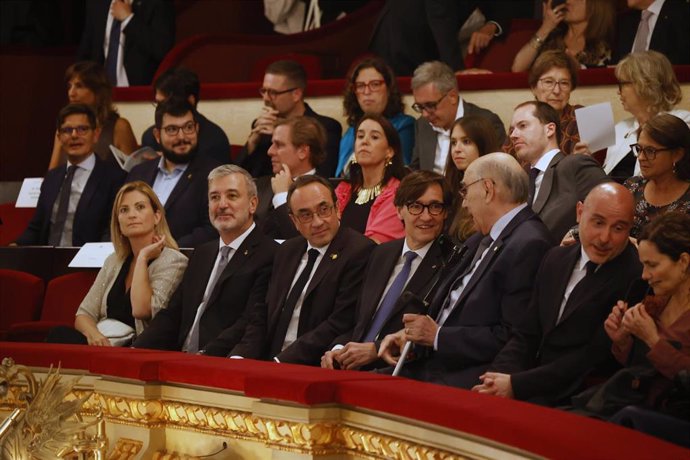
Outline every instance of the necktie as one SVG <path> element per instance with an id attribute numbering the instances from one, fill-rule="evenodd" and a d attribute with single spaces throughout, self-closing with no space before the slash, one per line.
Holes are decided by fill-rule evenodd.
<path id="1" fill-rule="evenodd" d="M 529 188 L 528 203 L 530 206 L 534 203 L 536 188 L 536 180 L 540 172 L 541 171 L 537 168 L 532 167 L 529 172 Z"/>
<path id="2" fill-rule="evenodd" d="M 119 47 L 120 43 L 121 25 L 121 21 L 113 18 L 112 26 L 110 32 L 108 47 L 108 54 L 107 52 L 105 67 L 106 73 L 112 85 L 117 87 L 117 67 Z"/>
<path id="3" fill-rule="evenodd" d="M 384 297 L 372 321 L 371 326 L 363 341 L 366 342 L 371 342 L 375 340 L 385 322 L 390 315 L 409 277 L 411 269 L 411 265 L 413 261 L 417 256 L 416 252 L 409 251 L 404 254 L 405 260 L 401 272 L 397 275 Z"/>
<path id="4" fill-rule="evenodd" d="M 227 246 L 220 247 L 221 256 L 213 278 L 210 282 L 206 291 L 209 294 L 204 299 L 200 307 L 201 311 L 197 315 L 194 323 L 192 326 L 189 337 L 189 343 L 185 351 L 189 353 L 196 353 L 199 349 L 199 336 L 200 322 L 207 305 L 207 301 L 212 296 L 215 286 L 228 263 L 231 247 Z"/>
<path id="5" fill-rule="evenodd" d="M 274 333 L 271 349 L 271 357 L 275 356 L 280 353 L 291 320 L 293 315 L 296 304 L 309 279 L 319 252 L 315 249 L 308 250 L 308 258 L 307 263 L 288 295 L 281 311 L 275 334 Z"/>
<path id="6" fill-rule="evenodd" d="M 586 274 L 575 286 L 571 292 L 563 308 L 563 310 L 558 317 L 557 324 L 565 317 L 567 312 L 574 308 L 575 300 L 579 298 L 581 292 L 586 290 L 588 286 L 587 282 L 600 266 L 592 261 L 588 261 L 585 266 Z"/>
<path id="7" fill-rule="evenodd" d="M 649 10 L 643 10 L 641 14 L 641 18 L 638 27 L 634 46 L 632 52 L 637 52 L 646 50 L 649 33 L 649 20 L 652 14 Z"/>
<path id="8" fill-rule="evenodd" d="M 53 246 L 59 246 L 67 217 L 71 188 L 76 168 L 74 165 L 68 165 L 66 175 L 63 181 L 58 198 L 58 206 L 54 224 L 51 226 L 49 238 L 49 244 Z"/>

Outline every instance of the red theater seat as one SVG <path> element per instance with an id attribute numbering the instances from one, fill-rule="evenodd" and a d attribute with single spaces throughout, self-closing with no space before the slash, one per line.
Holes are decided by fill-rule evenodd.
<path id="1" fill-rule="evenodd" d="M 12 270 L 0 269 L 0 338 L 5 337 L 9 328 L 15 324 L 34 320 L 38 317 L 44 292 L 44 283 L 42 279 L 28 273 Z"/>
<path id="2" fill-rule="evenodd" d="M 14 203 L 4 203 L 0 205 L 0 246 L 6 246 L 15 241 L 22 233 L 25 230 L 35 211 L 35 208 L 16 208 Z"/>
<path id="3" fill-rule="evenodd" d="M 33 321 L 16 324 L 11 327 L 7 339 L 14 341 L 26 341 L 30 342 L 43 341 L 51 328 L 58 326 L 72 326 L 77 309 L 93 283 L 97 274 L 94 270 L 93 272 L 79 272 L 62 275 L 51 280 L 48 284 L 39 322 Z"/>

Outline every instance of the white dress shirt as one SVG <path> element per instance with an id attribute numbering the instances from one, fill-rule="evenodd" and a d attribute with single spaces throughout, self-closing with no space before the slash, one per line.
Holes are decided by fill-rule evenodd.
<path id="1" fill-rule="evenodd" d="M 561 151 L 557 148 L 547 152 L 537 161 L 533 167 L 539 170 L 539 172 L 535 180 L 535 187 L 534 200 L 536 203 L 536 198 L 538 197 L 541 184 L 542 184 L 545 172 L 553 158 Z"/>
<path id="2" fill-rule="evenodd" d="M 662 8 L 666 0 L 656 0 L 645 10 L 652 14 L 648 19 L 648 30 L 649 32 L 643 49 L 648 50 L 650 45 L 652 34 L 653 36 L 654 29 L 660 14 Z M 635 44 L 639 38 L 636 33 L 636 35 L 632 45 L 631 51 L 635 48 Z"/>
<path id="3" fill-rule="evenodd" d="M 85 186 L 96 164 L 96 159 L 93 153 L 83 161 L 76 165 L 70 162 L 68 157 L 67 167 L 72 166 L 76 167 L 71 185 L 66 219 L 60 241 L 60 246 L 65 247 L 69 247 L 73 246 L 73 230 L 75 214 Z M 59 195 L 55 202 L 51 214 L 51 226 L 55 224 L 59 203 Z"/>

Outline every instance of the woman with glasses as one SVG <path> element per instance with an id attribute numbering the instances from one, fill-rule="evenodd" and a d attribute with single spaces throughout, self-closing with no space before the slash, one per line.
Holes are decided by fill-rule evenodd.
<path id="1" fill-rule="evenodd" d="M 630 177 L 624 184 L 633 193 L 636 205 L 634 223 L 630 236 L 637 237 L 643 228 L 658 216 L 668 212 L 675 211 L 690 214 L 690 129 L 684 120 L 670 114 L 659 114 L 644 124 L 640 130 L 638 142 L 630 147 L 640 164 L 641 176 Z"/>
<path id="2" fill-rule="evenodd" d="M 106 259 L 93 285 L 77 310 L 74 328 L 60 327 L 50 331 L 48 342 L 85 344 L 98 346 L 127 345 L 134 337 L 142 332 L 150 320 L 163 308 L 167 307 L 169 299 L 181 280 L 187 265 L 187 257 L 180 253 L 168 227 L 163 206 L 150 186 L 140 181 L 134 181 L 121 187 L 115 199 L 111 216 L 111 235 L 115 252 Z"/>
<path id="3" fill-rule="evenodd" d="M 581 67 L 602 67 L 608 64 L 611 59 L 616 13 L 614 0 L 567 0 L 563 2 L 543 1 L 543 22 L 533 37 L 520 50 L 515 57 L 512 66 L 512 72 L 518 72 L 527 71 L 540 53 L 544 51 L 554 49 L 563 51 L 577 60 Z M 556 7 L 553 3 L 559 3 Z"/>
<path id="4" fill-rule="evenodd" d="M 462 191 L 464 172 L 473 161 L 482 156 L 500 150 L 500 143 L 497 137 L 496 132 L 491 123 L 486 117 L 475 115 L 468 115 L 455 121 L 451 129 L 449 152 L 445 167 L 445 176 L 452 191 Z M 466 208 L 462 207 L 462 197 L 455 193 L 453 202 L 449 208 L 449 214 L 447 220 L 449 224 L 447 233 L 458 242 L 463 242 L 476 232 L 473 220 Z"/>
<path id="5" fill-rule="evenodd" d="M 571 92 L 577 87 L 578 79 L 578 64 L 570 55 L 560 50 L 549 50 L 541 53 L 529 70 L 528 81 L 530 88 L 536 100 L 547 103 L 557 111 L 560 117 L 561 140 L 560 149 L 564 155 L 581 152 L 573 150 L 580 139 L 574 110 L 583 106 L 569 104 Z M 515 150 L 509 135 L 503 144 L 502 151 L 515 156 Z"/>
<path id="6" fill-rule="evenodd" d="M 355 126 L 365 114 L 384 115 L 397 132 L 400 139 L 404 164 L 410 164 L 414 142 L 414 118 L 403 113 L 404 107 L 393 70 L 381 59 L 375 57 L 365 59 L 356 64 L 350 75 L 345 89 L 343 105 L 349 127 L 344 134 L 340 143 L 338 163 L 335 176 L 347 176 L 349 166 L 354 156 L 355 132 Z"/>
<path id="7" fill-rule="evenodd" d="M 128 155 L 137 149 L 138 145 L 129 121 L 119 115 L 112 102 L 112 88 L 104 70 L 103 66 L 91 61 L 82 61 L 69 66 L 65 73 L 65 81 L 67 85 L 67 95 L 70 103 L 82 103 L 90 106 L 97 113 L 98 127 L 102 130 L 94 151 L 100 158 L 118 164 L 109 148 L 111 144 Z M 52 169 L 64 163 L 67 160 L 60 141 L 56 136 L 48 169 Z"/>
<path id="8" fill-rule="evenodd" d="M 671 63 L 664 55 L 655 51 L 645 51 L 630 54 L 618 63 L 615 69 L 615 75 L 618 80 L 619 91 L 618 92 L 622 106 L 632 117 L 621 121 L 615 125 L 616 144 L 608 148 L 603 166 L 606 173 L 619 182 L 640 173 L 639 163 L 633 154 L 631 146 L 638 141 L 637 136 L 639 128 L 658 113 L 668 112 L 690 124 L 690 111 L 673 109 L 682 100 L 682 92 Z"/>
<path id="9" fill-rule="evenodd" d="M 354 160 L 351 165 L 349 179 L 341 182 L 336 188 L 337 203 L 342 216 L 341 225 L 352 228 L 378 243 L 382 243 L 405 236 L 404 228 L 394 205 L 394 196 L 406 171 L 402 160 L 401 143 L 397 131 L 383 115 L 365 114 L 355 127 L 356 134 Z"/>

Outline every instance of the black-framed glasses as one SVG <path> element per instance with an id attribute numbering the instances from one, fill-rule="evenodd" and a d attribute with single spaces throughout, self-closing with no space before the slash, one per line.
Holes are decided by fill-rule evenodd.
<path id="1" fill-rule="evenodd" d="M 658 152 L 665 151 L 673 150 L 673 148 L 667 147 L 663 148 L 659 148 L 651 146 L 644 146 L 638 143 L 630 145 L 635 156 L 638 157 L 642 154 L 649 160 L 654 161 Z"/>
<path id="2" fill-rule="evenodd" d="M 292 214 L 300 223 L 307 224 L 313 221 L 314 215 L 317 215 L 318 217 L 323 219 L 331 216 L 335 207 L 334 205 L 320 205 L 315 212 L 309 211 L 300 211 L 296 214 Z"/>
<path id="3" fill-rule="evenodd" d="M 406 203 L 406 207 L 409 213 L 413 215 L 421 215 L 425 208 L 431 216 L 435 216 L 439 215 L 444 211 L 446 207 L 444 203 L 437 202 L 433 202 L 428 204 L 424 204 L 417 201 Z"/>
<path id="4" fill-rule="evenodd" d="M 617 83 L 619 91 L 620 93 L 622 90 L 623 86 L 634 83 L 632 81 L 618 80 Z"/>
<path id="5" fill-rule="evenodd" d="M 273 99 L 278 96 L 295 90 L 299 88 L 295 87 L 294 87 L 283 90 L 276 90 L 263 87 L 259 89 L 259 94 L 262 96 L 266 96 L 271 99 Z"/>
<path id="6" fill-rule="evenodd" d="M 466 199 L 467 194 L 470 186 L 480 182 L 482 182 L 487 179 L 485 178 L 480 178 L 468 184 L 461 183 L 460 187 L 458 191 L 459 194 L 462 200 Z M 493 182 L 493 179 L 488 179 L 490 180 Z"/>
<path id="7" fill-rule="evenodd" d="M 557 84 L 560 89 L 566 91 L 570 90 L 572 86 L 572 82 L 569 80 L 557 80 L 550 78 L 542 78 L 537 81 L 543 88 L 547 90 L 553 90 Z"/>
<path id="8" fill-rule="evenodd" d="M 353 88 L 356 93 L 364 93 L 367 88 L 368 88 L 370 92 L 377 92 L 381 90 L 385 84 L 385 80 L 382 79 L 374 80 L 367 82 L 353 82 Z"/>
<path id="9" fill-rule="evenodd" d="M 172 136 L 177 136 L 180 130 L 186 135 L 192 134 L 196 132 L 196 122 L 190 121 L 181 126 L 175 125 L 168 125 L 163 127 L 162 129 L 167 135 Z"/>
<path id="10" fill-rule="evenodd" d="M 425 110 L 430 113 L 436 111 L 438 105 L 446 96 L 449 93 L 447 92 L 440 97 L 437 101 L 432 102 L 420 103 L 416 103 L 412 104 L 412 109 L 419 113 L 423 113 L 424 109 Z"/>
<path id="11" fill-rule="evenodd" d="M 75 133 L 80 137 L 85 135 L 93 129 L 87 125 L 80 125 L 78 126 L 67 126 L 59 128 L 58 131 L 59 135 L 65 137 L 70 137 Z"/>

